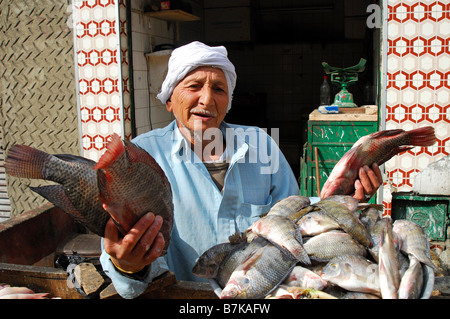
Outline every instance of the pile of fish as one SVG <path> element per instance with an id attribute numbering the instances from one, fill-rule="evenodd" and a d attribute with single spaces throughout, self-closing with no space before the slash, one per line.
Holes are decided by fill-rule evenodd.
<path id="1" fill-rule="evenodd" d="M 162 254 L 166 252 L 170 242 L 170 238 L 173 225 L 173 208 L 171 186 L 164 172 L 155 160 L 145 151 L 129 141 L 122 141 L 118 135 L 114 134 L 106 146 L 106 151 L 97 163 L 83 157 L 67 154 L 58 154 L 52 155 L 37 149 L 24 145 L 13 145 L 9 150 L 5 162 L 5 170 L 9 175 L 23 178 L 40 179 L 56 182 L 56 185 L 49 185 L 30 188 L 70 215 L 75 220 L 84 225 L 94 233 L 103 237 L 107 221 L 111 217 L 121 232 L 125 235 L 138 220 L 145 214 L 149 212 L 162 216 L 164 221 L 161 229 L 165 242 L 165 247 Z"/>
<path id="2" fill-rule="evenodd" d="M 428 240 L 422 228 L 414 222 L 406 220 L 398 220 L 394 222 L 388 217 L 382 217 L 382 205 L 362 204 L 352 197 L 345 195 L 334 195 L 311 205 L 307 197 L 297 196 L 290 196 L 276 203 L 268 213 L 257 221 L 244 233 L 230 236 L 230 241 L 212 247 L 200 256 L 192 271 L 197 276 L 211 279 L 222 288 L 220 298 L 337 298 L 412 299 L 421 298 L 430 276 L 429 266 L 439 273 L 439 269 L 431 261 Z"/>
<path id="3" fill-rule="evenodd" d="M 374 164 L 381 165 L 395 155 L 416 146 L 427 147 L 437 142 L 433 127 L 428 126 L 408 131 L 399 129 L 380 131 L 360 138 L 334 167 L 321 191 L 321 201 L 310 206 L 309 198 L 298 196 L 288 197 L 275 204 L 268 213 L 253 224 L 243 236 L 230 237 L 230 242 L 214 246 L 200 256 L 192 271 L 196 276 L 208 278 L 221 289 L 220 298 L 263 298 L 270 296 L 277 298 L 297 298 L 303 296 L 311 298 L 417 298 L 424 297 L 423 289 L 429 289 L 430 277 L 434 278 L 434 274 L 429 268 L 440 271 L 431 261 L 427 236 L 419 225 L 407 220 L 398 220 L 394 223 L 388 218 L 382 218 L 382 206 L 362 204 L 349 195 L 355 191 L 354 187 L 360 168 Z"/>

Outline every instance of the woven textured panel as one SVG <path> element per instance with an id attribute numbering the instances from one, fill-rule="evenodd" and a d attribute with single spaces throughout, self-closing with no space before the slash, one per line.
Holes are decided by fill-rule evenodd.
<path id="1" fill-rule="evenodd" d="M 3 146 L 6 151 L 14 144 L 26 144 L 51 153 L 67 153 L 76 154 L 80 153 L 74 68 L 73 37 L 70 21 L 71 1 L 24 0 L 6 1 L 0 0 L 0 66 L 0 92 L 1 122 L 3 138 Z M 7 176 L 8 193 L 11 200 L 11 217 L 39 206 L 46 200 L 28 190 L 27 185 L 36 185 L 42 182 L 16 178 Z"/>

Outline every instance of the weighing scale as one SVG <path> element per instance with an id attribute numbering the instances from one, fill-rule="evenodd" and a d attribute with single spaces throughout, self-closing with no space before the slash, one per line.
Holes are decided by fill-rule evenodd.
<path id="1" fill-rule="evenodd" d="M 344 68 L 331 67 L 328 63 L 322 61 L 322 65 L 326 74 L 331 74 L 330 82 L 340 85 L 341 89 L 336 95 L 332 106 L 336 106 L 340 108 L 357 107 L 357 106 L 353 101 L 353 95 L 346 88 L 358 80 L 358 73 L 364 72 L 365 68 L 366 60 L 361 58 L 358 64 L 350 67 Z"/>

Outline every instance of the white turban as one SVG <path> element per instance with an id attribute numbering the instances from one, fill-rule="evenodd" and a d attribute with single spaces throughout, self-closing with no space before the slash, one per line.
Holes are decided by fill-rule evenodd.
<path id="1" fill-rule="evenodd" d="M 222 69 L 225 75 L 228 87 L 229 95 L 229 103 L 227 108 L 227 112 L 230 110 L 231 106 L 233 92 L 236 85 L 236 79 L 237 77 L 234 66 L 227 57 L 227 51 L 225 47 L 221 46 L 211 47 L 197 41 L 196 41 L 189 44 L 179 47 L 172 52 L 168 65 L 168 73 L 162 85 L 161 90 L 157 97 L 162 103 L 166 103 L 172 94 L 175 87 L 188 73 L 201 66 L 210 66 Z"/>

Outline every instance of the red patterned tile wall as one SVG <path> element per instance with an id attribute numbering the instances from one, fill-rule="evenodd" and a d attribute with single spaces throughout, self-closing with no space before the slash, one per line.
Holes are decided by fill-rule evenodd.
<path id="1" fill-rule="evenodd" d="M 130 138 L 131 132 L 129 109 L 130 109 L 127 47 L 125 21 L 126 11 L 124 1 L 110 0 L 74 0 L 73 7 L 73 17 L 76 36 L 76 62 L 78 81 L 78 91 L 83 153 L 85 157 L 97 160 L 105 150 L 105 145 L 109 137 L 114 133 Z M 117 18 L 120 11 L 120 19 Z"/>
<path id="2" fill-rule="evenodd" d="M 408 192 L 412 190 L 415 176 L 429 164 L 449 155 L 450 151 L 450 51 L 449 47 L 450 23 L 450 2 L 446 0 L 439 1 L 425 0 L 418 1 L 406 0 L 388 0 L 387 60 L 386 129 L 401 128 L 407 130 L 425 126 L 434 126 L 438 141 L 433 147 L 417 147 L 401 155 L 396 156 L 385 164 L 386 174 L 388 180 L 384 187 L 383 202 L 386 208 L 385 213 L 391 213 L 392 192 Z"/>

